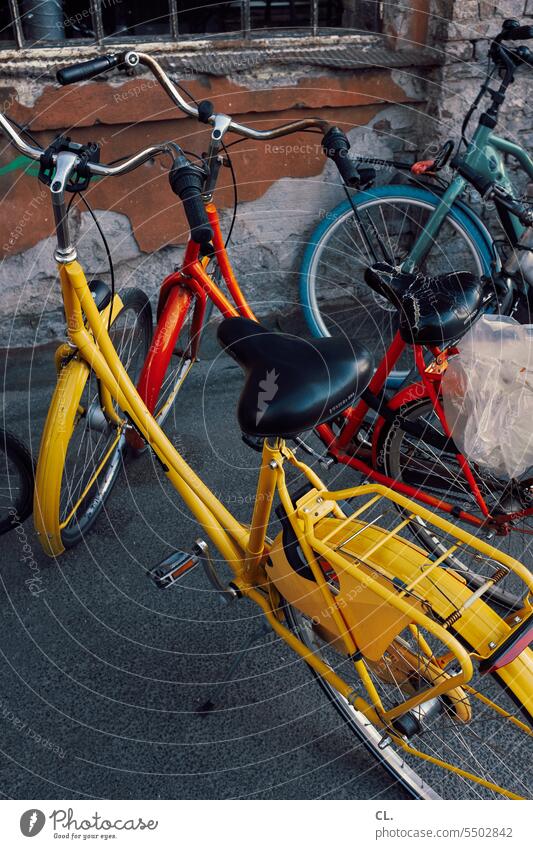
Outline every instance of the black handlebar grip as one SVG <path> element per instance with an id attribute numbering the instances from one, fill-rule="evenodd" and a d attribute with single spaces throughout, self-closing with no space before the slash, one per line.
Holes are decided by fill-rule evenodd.
<path id="1" fill-rule="evenodd" d="M 361 176 L 355 162 L 346 155 L 335 158 L 334 160 L 345 184 L 350 187 L 357 188 L 361 183 Z"/>
<path id="2" fill-rule="evenodd" d="M 202 246 L 207 245 L 213 239 L 213 231 L 209 221 L 202 196 L 202 192 L 204 176 L 200 169 L 190 163 L 183 154 L 177 156 L 169 174 L 169 181 L 173 191 L 179 196 L 183 203 L 184 210 L 189 224 L 191 239 Z"/>
<path id="3" fill-rule="evenodd" d="M 525 40 L 533 38 L 533 26 L 527 25 L 520 25 L 519 21 L 515 19 L 508 19 L 503 22 L 501 35 L 502 39 L 516 41 L 521 40 Z"/>
<path id="4" fill-rule="evenodd" d="M 210 118 L 214 112 L 214 107 L 212 103 L 208 100 L 204 100 L 199 103 L 198 108 L 198 120 L 203 123 L 208 123 Z"/>
<path id="5" fill-rule="evenodd" d="M 345 133 L 339 127 L 331 127 L 324 136 L 322 142 L 322 147 L 327 157 L 334 161 L 345 184 L 350 187 L 358 187 L 361 182 L 361 178 L 356 163 L 349 157 L 350 143 Z"/>
<path id="6" fill-rule="evenodd" d="M 523 63 L 528 65 L 533 66 L 533 52 L 530 48 L 525 45 L 521 45 L 516 48 L 511 49 L 512 54 L 522 61 Z"/>
<path id="7" fill-rule="evenodd" d="M 59 70 L 56 75 L 57 81 L 62 85 L 68 85 L 90 79 L 110 69 L 117 67 L 121 61 L 121 56 L 117 54 L 107 54 L 109 55 L 100 56 L 85 62 L 79 63 Z"/>
<path id="8" fill-rule="evenodd" d="M 203 245 L 208 244 L 213 239 L 213 230 L 208 220 L 203 200 L 199 188 L 189 187 L 181 192 L 180 197 L 182 201 L 189 225 L 192 240 L 198 244 Z"/>

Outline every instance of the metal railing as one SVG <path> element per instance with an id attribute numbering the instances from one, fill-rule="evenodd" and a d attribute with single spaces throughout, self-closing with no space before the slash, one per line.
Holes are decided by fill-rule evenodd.
<path id="1" fill-rule="evenodd" d="M 146 3 L 135 5 L 124 0 L 85 0 L 85 5 L 67 0 L 9 0 L 0 22 L 5 29 L 0 34 L 0 43 L 14 42 L 19 49 L 80 43 L 89 44 L 142 40 L 181 41 L 202 38 L 237 37 L 245 41 L 260 36 L 315 36 L 328 33 L 380 32 L 382 28 L 382 3 L 377 0 L 308 0 L 235 0 L 221 3 L 172 0 L 166 0 L 156 18 L 147 21 Z M 120 25 L 117 31 L 113 32 L 113 17 L 120 21 L 125 15 L 131 16 L 127 26 Z M 209 32 L 202 32 L 202 19 Z M 139 10 L 139 19 L 135 17 L 135 10 Z"/>

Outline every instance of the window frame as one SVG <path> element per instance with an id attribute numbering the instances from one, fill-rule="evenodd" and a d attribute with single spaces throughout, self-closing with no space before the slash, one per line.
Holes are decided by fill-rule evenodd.
<path id="1" fill-rule="evenodd" d="M 381 32 L 371 33 L 364 30 L 356 32 L 351 31 L 344 33 L 341 28 L 334 34 L 327 31 L 321 31 L 319 25 L 319 12 L 320 0 L 310 0 L 309 26 L 300 28 L 292 37 L 284 28 L 279 28 L 279 35 L 269 31 L 268 37 L 253 29 L 251 14 L 251 0 L 241 0 L 241 30 L 232 37 L 225 33 L 214 34 L 207 39 L 205 34 L 192 35 L 188 34 L 182 39 L 179 29 L 177 0 L 168 0 L 169 30 L 168 35 L 155 37 L 127 35 L 121 36 L 105 35 L 102 12 L 102 0 L 88 0 L 93 30 L 96 38 L 73 38 L 52 40 L 40 43 L 33 47 L 28 45 L 23 31 L 21 0 L 8 0 L 8 6 L 14 38 L 14 48 L 19 51 L 43 50 L 49 48 L 90 45 L 98 48 L 103 44 L 148 43 L 175 44 L 182 46 L 207 41 L 213 44 L 230 41 L 244 48 L 252 46 L 257 42 L 269 41 L 274 42 L 280 38 L 290 38 L 297 42 L 309 37 L 317 38 L 357 39 L 374 35 L 379 38 Z M 375 0 L 380 9 L 380 23 L 383 23 L 384 15 L 380 1 Z M 8 42 L 6 47 L 0 47 L 0 52 L 5 49 L 12 49 Z"/>

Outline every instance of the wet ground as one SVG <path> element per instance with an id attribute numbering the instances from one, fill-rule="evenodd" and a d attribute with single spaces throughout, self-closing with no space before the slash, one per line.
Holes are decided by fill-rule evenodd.
<path id="1" fill-rule="evenodd" d="M 53 562 L 42 554 L 30 520 L 24 524 L 24 536 L 11 534 L 0 539 L 1 560 L 0 715 L 0 791 L 5 797 L 18 798 L 402 798 L 405 794 L 347 730 L 303 663 L 275 636 L 264 633 L 257 607 L 244 600 L 224 609 L 202 574 L 193 572 L 180 587 L 160 592 L 145 573 L 176 548 L 189 549 L 200 532 L 148 452 L 123 470 L 103 516 L 80 545 Z M 242 380 L 240 370 L 209 338 L 177 404 L 169 432 L 188 462 L 200 473 L 222 501 L 242 519 L 251 513 L 259 456 L 242 443 L 234 412 Z M 53 349 L 10 353 L 7 363 L 4 399 L 10 426 L 36 450 L 53 383 Z M 26 582 L 30 576 L 23 549 L 28 544 L 38 567 L 41 592 L 32 595 Z M 245 654 L 223 694 L 216 692 L 241 648 Z M 327 481 L 335 486 L 354 481 L 353 475 L 330 470 Z M 215 710 L 201 716 L 197 708 L 211 698 Z"/>

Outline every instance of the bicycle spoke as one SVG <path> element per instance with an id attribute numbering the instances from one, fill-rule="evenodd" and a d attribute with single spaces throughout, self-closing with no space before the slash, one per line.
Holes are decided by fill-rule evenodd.
<path id="1" fill-rule="evenodd" d="M 99 384 L 95 374 L 91 370 L 80 401 L 81 410 L 68 446 L 61 487 L 59 521 L 63 534 L 75 533 L 79 517 L 90 519 L 106 497 L 118 471 L 118 462 L 122 450 L 120 440 L 123 428 L 119 406 L 114 400 L 112 409 L 107 412 L 102 408 Z M 124 300 L 124 307 L 110 327 L 111 341 L 123 366 L 130 377 L 135 382 L 146 353 L 146 342 L 145 326 L 139 322 L 140 309 L 145 296 L 137 290 L 127 290 Z"/>

